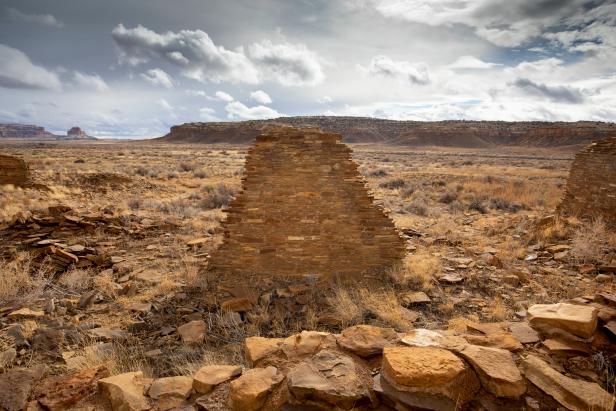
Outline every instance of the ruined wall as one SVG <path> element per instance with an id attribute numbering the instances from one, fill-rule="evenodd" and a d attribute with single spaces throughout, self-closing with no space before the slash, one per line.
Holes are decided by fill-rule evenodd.
<path id="1" fill-rule="evenodd" d="M 609 225 L 616 226 L 616 138 L 605 139 L 591 144 L 577 154 L 572 165 L 564 197 L 559 207 L 559 211 L 569 214 L 584 217 L 602 217 Z"/>
<path id="2" fill-rule="evenodd" d="M 341 135 L 325 133 L 313 128 L 303 129 L 280 127 L 259 136 L 247 156 L 242 191 L 230 205 L 227 219 L 223 224 L 224 242 L 210 259 L 210 268 L 218 273 L 215 278 L 253 286 L 274 278 L 300 278 L 307 275 L 324 279 L 333 275 L 355 280 L 382 276 L 382 271 L 391 266 L 403 256 L 405 245 L 391 221 L 380 208 L 375 206 L 351 157 L 351 149 L 340 142 Z"/>
<path id="3" fill-rule="evenodd" d="M 29 180 L 29 170 L 27 164 L 21 159 L 17 157 L 1 154 L 0 155 L 0 185 L 4 185 L 11 184 L 17 186 L 22 186 L 28 184 Z"/>

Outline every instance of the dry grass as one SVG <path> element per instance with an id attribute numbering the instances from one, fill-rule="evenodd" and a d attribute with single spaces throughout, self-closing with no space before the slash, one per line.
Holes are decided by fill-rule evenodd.
<path id="1" fill-rule="evenodd" d="M 419 251 L 406 257 L 404 261 L 405 273 L 404 278 L 411 284 L 419 288 L 428 289 L 433 287 L 434 276 L 442 271 L 442 263 L 440 258 L 430 254 L 426 251 Z"/>
<path id="2" fill-rule="evenodd" d="M 584 223 L 577 228 L 573 232 L 571 244 L 572 244 L 572 255 L 581 262 L 594 262 L 602 253 L 601 251 L 607 247 L 614 246 L 616 234 L 615 232 L 608 230 L 602 219 L 598 219 Z"/>
<path id="3" fill-rule="evenodd" d="M 41 293 L 46 283 L 46 272 L 43 270 L 35 270 L 32 266 L 32 261 L 28 253 L 19 253 L 15 259 L 7 262 L 0 260 L 0 303 L 5 303 L 19 297 L 33 298 Z"/>

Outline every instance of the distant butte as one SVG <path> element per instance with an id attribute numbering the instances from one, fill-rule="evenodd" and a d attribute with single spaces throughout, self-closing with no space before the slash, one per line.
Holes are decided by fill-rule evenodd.
<path id="1" fill-rule="evenodd" d="M 268 120 L 255 120 L 235 122 L 188 123 L 171 127 L 170 133 L 156 140 L 174 143 L 218 143 L 247 144 L 252 142 L 266 127 L 277 124 L 299 127 L 306 126 L 316 126 L 328 132 L 338 133 L 343 136 L 343 142 L 354 143 L 383 143 L 408 146 L 435 146 L 475 148 L 501 146 L 525 146 L 548 147 L 577 146 L 585 145 L 592 141 L 616 135 L 616 124 L 600 122 L 514 122 L 492 121 L 445 121 L 431 122 L 390 120 L 362 117 L 310 116 L 284 117 Z"/>
<path id="2" fill-rule="evenodd" d="M 50 132 L 46 131 L 44 127 L 33 125 L 18 124 L 12 123 L 4 124 L 0 123 L 0 139 L 21 139 L 44 140 L 95 140 L 96 138 L 89 135 L 79 127 L 73 127 L 67 131 L 67 135 L 56 135 Z"/>

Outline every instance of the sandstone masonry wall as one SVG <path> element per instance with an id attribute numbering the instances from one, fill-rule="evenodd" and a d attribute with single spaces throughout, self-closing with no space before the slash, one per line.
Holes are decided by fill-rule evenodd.
<path id="1" fill-rule="evenodd" d="M 572 166 L 563 200 L 559 206 L 559 210 L 567 214 L 578 215 L 582 217 L 601 217 L 610 225 L 616 226 L 616 138 L 611 138 L 593 143 L 577 154 Z"/>
<path id="2" fill-rule="evenodd" d="M 21 186 L 26 185 L 29 181 L 29 170 L 27 164 L 21 159 L 17 157 L 1 154 L 0 155 L 0 185 L 4 185 L 11 184 L 17 186 Z"/>
<path id="3" fill-rule="evenodd" d="M 218 273 L 215 278 L 252 286 L 261 285 L 266 279 L 281 278 L 291 279 L 312 276 L 321 279 L 337 276 L 342 279 L 358 280 L 381 276 L 384 269 L 390 267 L 403 257 L 405 246 L 392 221 L 374 204 L 357 169 L 358 165 L 351 159 L 351 149 L 340 142 L 341 135 L 322 132 L 316 128 L 301 129 L 284 127 L 270 130 L 256 138 L 256 143 L 248 152 L 242 191 L 230 205 L 227 220 L 223 223 L 224 235 L 223 243 L 210 259 L 210 268 Z"/>

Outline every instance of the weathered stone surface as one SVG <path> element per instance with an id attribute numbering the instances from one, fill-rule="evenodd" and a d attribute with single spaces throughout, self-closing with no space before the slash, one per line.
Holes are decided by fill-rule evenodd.
<path id="1" fill-rule="evenodd" d="M 10 184 L 16 186 L 23 186 L 28 184 L 30 173 L 27 164 L 20 158 L 3 154 L 0 154 L 0 186 Z"/>
<path id="2" fill-rule="evenodd" d="M 463 406 L 469 402 L 480 388 L 480 384 L 472 370 L 459 357 L 445 349 L 430 347 L 387 347 L 384 349 L 380 383 L 382 389 L 389 395 L 408 406 L 438 410 L 448 410 Z"/>
<path id="3" fill-rule="evenodd" d="M 201 342 L 205 339 L 206 325 L 203 320 L 194 320 L 182 325 L 177 328 L 177 331 L 181 338 L 182 342 L 187 343 L 196 343 Z"/>
<path id="4" fill-rule="evenodd" d="M 593 142 L 577 154 L 571 168 L 564 196 L 558 210 L 565 213 L 586 217 L 601 218 L 609 224 L 616 226 L 616 196 L 614 188 L 616 184 L 616 170 L 614 166 L 616 162 L 616 138 L 609 139 Z"/>
<path id="5" fill-rule="evenodd" d="M 251 365 L 255 364 L 259 361 L 279 351 L 284 340 L 280 338 L 251 337 L 250 337 L 249 337 L 244 340 L 245 352 L 247 358 Z"/>
<path id="6" fill-rule="evenodd" d="M 485 389 L 498 397 L 520 397 L 526 390 L 526 386 L 524 380 L 517 367 L 510 352 L 502 349 L 472 345 L 468 345 L 458 352 L 471 364 L 476 372 L 482 384 Z"/>
<path id="7" fill-rule="evenodd" d="M 103 366 L 83 370 L 67 375 L 56 376 L 43 380 L 41 384 L 37 386 L 35 390 L 39 402 L 47 409 L 53 411 L 57 411 L 69 409 L 83 399 L 97 391 L 97 383 L 99 379 L 109 376 L 109 371 Z"/>
<path id="8" fill-rule="evenodd" d="M 315 403 L 343 409 L 352 409 L 370 398 L 368 389 L 363 383 L 356 369 L 356 365 L 350 357 L 331 350 L 326 349 L 321 351 L 311 358 L 295 366 L 287 375 L 288 388 L 294 402 L 301 404 L 308 404 Z"/>
<path id="9" fill-rule="evenodd" d="M 583 338 L 590 338 L 596 329 L 598 316 L 598 311 L 595 307 L 589 306 L 574 305 L 565 303 L 560 303 L 556 304 L 536 304 L 528 308 L 529 322 L 533 327 L 549 326 L 559 328 L 570 333 Z"/>
<path id="10" fill-rule="evenodd" d="M 539 334 L 531 327 L 526 323 L 519 322 L 521 323 L 511 323 L 509 327 L 511 332 L 517 339 L 520 343 L 524 344 L 528 344 L 538 342 L 540 338 Z"/>
<path id="11" fill-rule="evenodd" d="M 582 342 L 573 341 L 569 341 L 562 338 L 550 338 L 543 341 L 542 344 L 549 350 L 551 354 L 560 355 L 588 355 L 590 352 L 590 347 Z"/>
<path id="12" fill-rule="evenodd" d="M 341 347 L 362 357 L 370 357 L 382 353 L 384 347 L 395 344 L 399 339 L 395 330 L 391 328 L 384 328 L 368 325 L 358 325 L 352 327 L 346 328 L 337 339 L 338 343 Z"/>
<path id="13" fill-rule="evenodd" d="M 145 385 L 142 371 L 125 373 L 101 379 L 97 382 L 102 393 L 110 402 L 114 411 L 134 411 L 149 410 L 151 406 L 144 394 Z"/>
<path id="14" fill-rule="evenodd" d="M 263 278 L 296 277 L 325 273 L 352 281 L 362 280 L 367 272 L 386 269 L 399 262 L 405 252 L 405 243 L 397 232 L 393 223 L 373 202 L 358 171 L 358 165 L 352 161 L 350 148 L 340 142 L 341 135 L 322 132 L 315 128 L 272 127 L 259 136 L 247 154 L 242 190 L 229 207 L 229 215 L 223 223 L 224 237 L 223 243 L 211 256 L 209 267 L 217 273 L 216 277 L 219 281 L 229 283 L 238 282 L 258 286 Z"/>
<path id="15" fill-rule="evenodd" d="M 157 408 L 164 410 L 175 408 L 181 406 L 190 395 L 192 391 L 192 386 L 193 382 L 192 378 L 184 376 L 177 376 L 171 377 L 160 378 L 153 381 L 148 391 L 148 395 L 152 398 L 157 400 Z"/>
<path id="16" fill-rule="evenodd" d="M 240 366 L 230 365 L 212 365 L 208 366 L 205 366 L 198 370 L 193 377 L 192 387 L 199 393 L 204 394 L 211 392 L 215 386 L 231 379 L 241 374 L 242 370 Z"/>
<path id="17" fill-rule="evenodd" d="M 424 329 L 415 329 L 404 334 L 401 339 L 401 342 L 412 347 L 434 347 L 451 349 L 456 348 L 461 349 L 469 343 L 461 336 L 445 335 L 441 332 Z"/>
<path id="18" fill-rule="evenodd" d="M 570 378 L 559 373 L 538 357 L 530 354 L 522 363 L 524 375 L 527 379 L 543 391 L 551 396 L 561 404 L 566 407 L 573 410 L 612 410 L 614 406 L 614 398 L 606 391 L 601 388 L 598 384 Z"/>
<path id="19" fill-rule="evenodd" d="M 40 379 L 42 372 L 42 367 L 32 369 L 13 369 L 0 374 L 0 409 L 11 411 L 18 411 L 24 409 L 26 405 L 28 397 L 36 380 Z"/>
<path id="20" fill-rule="evenodd" d="M 255 411 L 262 407 L 267 399 L 267 397 L 282 381 L 285 377 L 274 367 L 270 366 L 266 368 L 256 368 L 246 371 L 243 375 L 231 382 L 229 394 L 229 403 L 232 409 L 238 411 Z"/>
<path id="21" fill-rule="evenodd" d="M 524 348 L 522 345 L 512 333 L 493 333 L 486 335 L 465 335 L 464 337 L 470 344 L 492 347 L 504 349 L 510 351 L 520 351 Z"/>
<path id="22" fill-rule="evenodd" d="M 309 355 L 312 355 L 324 348 L 336 348 L 336 338 L 330 333 L 314 331 L 302 331 L 301 333 L 292 335 L 286 338 L 281 345 L 282 350 L 288 358 L 297 358 Z"/>

